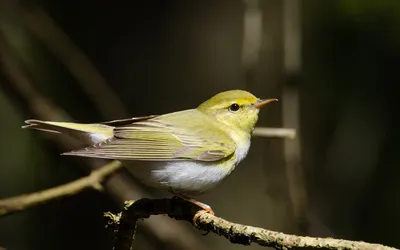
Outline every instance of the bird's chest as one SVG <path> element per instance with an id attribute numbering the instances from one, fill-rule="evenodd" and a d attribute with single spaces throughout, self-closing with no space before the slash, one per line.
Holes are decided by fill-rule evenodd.
<path id="1" fill-rule="evenodd" d="M 234 140 L 236 144 L 235 159 L 235 165 L 239 164 L 247 155 L 248 152 L 250 148 L 251 143 L 250 139 L 248 135 L 234 134 L 232 135 L 231 136 L 233 140 Z"/>

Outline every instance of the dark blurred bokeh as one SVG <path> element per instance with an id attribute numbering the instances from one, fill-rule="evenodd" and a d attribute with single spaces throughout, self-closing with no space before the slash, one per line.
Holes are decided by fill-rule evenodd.
<path id="1" fill-rule="evenodd" d="M 26 1 L 0 0 L 0 137 L 0 199 L 56 186 L 86 175 L 90 171 L 84 160 L 59 155 L 65 148 L 51 136 L 21 129 L 24 119 L 37 118 L 41 114 L 84 122 L 94 122 L 127 117 L 157 114 L 192 108 L 218 92 L 230 89 L 245 89 L 260 97 L 276 97 L 282 101 L 263 110 L 258 126 L 297 128 L 298 133 L 296 141 L 255 137 L 248 157 L 222 186 L 198 199 L 211 205 L 218 215 L 234 222 L 311 236 L 326 236 L 374 242 L 400 247 L 400 183 L 398 179 L 400 172 L 400 112 L 398 107 L 400 51 L 400 1 L 388 0 L 321 0 L 167 1 Z M 93 190 L 44 204 L 10 216 L 0 217 L 0 246 L 9 249 L 112 249 L 112 235 L 103 218 L 104 211 L 118 212 L 122 203 L 112 192 L 98 192 Z M 211 234 L 206 236 L 184 223 L 157 216 L 140 224 L 134 245 L 141 249 L 239 249 L 245 247 L 230 244 L 226 239 Z M 133 186 L 118 189 L 119 194 L 136 190 Z M 150 194 L 157 196 L 170 196 L 147 189 Z M 125 175 L 129 183 L 137 183 Z"/>

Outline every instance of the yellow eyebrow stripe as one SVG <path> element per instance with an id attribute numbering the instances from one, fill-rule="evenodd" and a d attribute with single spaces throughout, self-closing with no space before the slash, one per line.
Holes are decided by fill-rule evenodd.
<path id="1" fill-rule="evenodd" d="M 240 106 L 246 105 L 250 105 L 256 102 L 257 99 L 254 99 L 254 102 L 253 100 L 245 99 L 238 99 L 238 100 L 230 102 L 226 104 L 225 105 L 226 108 L 230 107 L 233 103 L 235 103 L 239 105 Z"/>

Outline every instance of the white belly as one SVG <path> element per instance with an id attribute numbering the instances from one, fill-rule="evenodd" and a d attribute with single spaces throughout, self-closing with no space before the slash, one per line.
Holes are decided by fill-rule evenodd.
<path id="1" fill-rule="evenodd" d="M 199 195 L 213 188 L 229 175 L 234 168 L 234 164 L 230 164 L 230 166 L 219 166 L 214 164 L 190 161 L 177 161 L 173 162 L 161 162 L 145 164 L 147 166 L 134 167 L 127 166 L 130 172 L 143 183 L 152 187 L 165 190 L 179 194 L 194 195 Z M 130 165 L 134 165 L 134 163 L 127 163 Z M 125 161 L 123 164 L 128 165 Z"/>

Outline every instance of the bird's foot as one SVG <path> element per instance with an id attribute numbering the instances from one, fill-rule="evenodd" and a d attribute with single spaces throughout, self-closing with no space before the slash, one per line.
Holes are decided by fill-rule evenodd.
<path id="1" fill-rule="evenodd" d="M 197 211 L 193 218 L 193 222 L 196 227 L 197 225 L 197 221 L 200 216 L 204 214 L 208 214 L 206 213 L 213 215 L 215 214 L 211 208 L 209 209 L 211 210 L 206 210 L 204 209 Z"/>
<path id="2" fill-rule="evenodd" d="M 197 211 L 193 218 L 193 222 L 197 227 L 197 221 L 200 216 L 206 213 L 213 215 L 215 214 L 211 207 L 210 206 L 206 204 L 193 199 L 192 198 L 180 195 L 176 195 L 179 197 L 201 208 L 201 210 Z"/>

